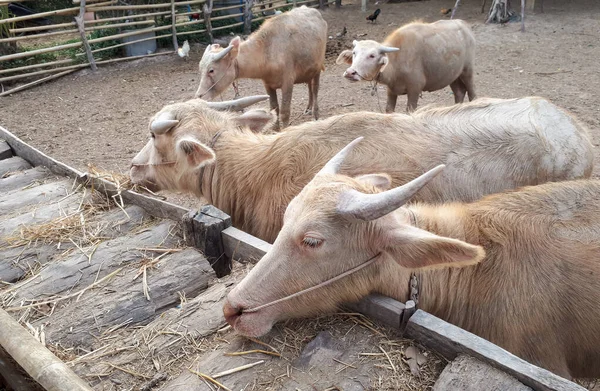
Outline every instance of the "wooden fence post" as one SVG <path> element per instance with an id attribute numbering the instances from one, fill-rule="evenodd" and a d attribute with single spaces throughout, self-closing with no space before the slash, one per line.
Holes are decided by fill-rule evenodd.
<path id="1" fill-rule="evenodd" d="M 84 48 L 85 48 L 86 54 L 92 70 L 97 72 L 97 66 L 94 59 L 90 46 L 85 33 L 84 17 L 85 11 L 85 6 L 86 0 L 81 0 L 80 4 L 80 8 L 79 15 L 74 18 L 78 28 Z"/>
<path id="2" fill-rule="evenodd" d="M 362 12 L 366 12 L 367 10 L 367 0 L 362 0 L 361 3 L 361 10 Z"/>
<path id="3" fill-rule="evenodd" d="M 197 212 L 191 211 L 183 217 L 183 223 L 186 241 L 187 245 L 192 246 L 200 250 L 205 256 L 210 263 L 216 274 L 220 278 L 228 275 L 231 271 L 232 265 L 230 257 L 226 255 L 222 238 L 221 232 L 225 229 L 231 226 L 231 220 L 228 215 L 211 205 L 205 205 Z"/>
<path id="4" fill-rule="evenodd" d="M 252 9 L 254 2 L 253 0 L 246 0 L 245 2 L 244 17 L 244 34 L 248 36 L 251 32 L 251 26 L 253 14 L 252 13 Z"/>
<path id="5" fill-rule="evenodd" d="M 340 0 L 335 0 L 335 4 L 336 8 L 340 8 L 341 6 L 342 1 Z"/>
<path id="6" fill-rule="evenodd" d="M 171 9 L 172 29 L 172 36 L 174 51 L 177 51 L 178 49 L 177 35 L 176 28 L 176 19 L 175 8 L 175 4 L 174 0 L 171 0 Z"/>
<path id="7" fill-rule="evenodd" d="M 210 18 L 212 11 L 213 4 L 212 0 L 208 0 L 203 6 L 203 16 L 207 34 L 208 34 L 210 43 L 214 43 L 214 40 L 212 32 L 212 27 Z"/>

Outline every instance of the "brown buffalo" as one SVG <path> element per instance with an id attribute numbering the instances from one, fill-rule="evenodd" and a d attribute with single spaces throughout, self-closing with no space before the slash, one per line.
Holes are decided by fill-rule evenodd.
<path id="1" fill-rule="evenodd" d="M 291 199 L 300 192 L 322 165 L 347 143 L 362 134 L 366 140 L 348 160 L 343 172 L 352 176 L 382 171 L 391 175 L 394 186 L 405 183 L 442 161 L 448 166 L 444 173 L 416 196 L 415 200 L 435 203 L 454 200 L 473 201 L 484 195 L 521 186 L 590 176 L 593 164 L 593 149 L 584 127 L 566 113 L 544 99 L 531 97 L 520 99 L 481 99 L 476 102 L 444 108 L 422 109 L 411 115 L 361 112 L 340 115 L 287 128 L 285 132 L 269 135 L 256 133 L 273 118 L 262 110 L 252 110 L 240 115 L 214 109 L 230 107 L 230 102 L 207 102 L 197 99 L 165 106 L 150 122 L 151 140 L 133 160 L 130 174 L 133 181 L 157 189 L 184 191 L 196 194 L 230 215 L 235 226 L 272 243 L 281 227 L 285 209 Z M 234 101 L 236 105 L 258 101 L 260 97 Z"/>
<path id="2" fill-rule="evenodd" d="M 199 66 L 201 81 L 195 97 L 211 100 L 219 95 L 237 79 L 242 78 L 262 79 L 270 100 L 271 109 L 279 112 L 276 89 L 282 89 L 281 110 L 280 114 L 283 127 L 288 126 L 294 84 L 307 83 L 309 89 L 308 112 L 312 111 L 314 118 L 318 120 L 318 105 L 317 101 L 319 86 L 320 74 L 324 69 L 324 65 L 327 36 L 327 24 L 318 10 L 302 6 L 268 20 L 243 43 L 239 37 L 235 37 L 225 49 L 216 44 L 208 46 L 200 62 Z"/>
<path id="3" fill-rule="evenodd" d="M 230 292 L 224 310 L 227 321 L 242 334 L 256 336 L 265 335 L 276 321 L 330 311 L 341 303 L 357 300 L 374 291 L 405 302 L 409 297 L 409 278 L 415 272 L 420 287 L 418 307 L 491 341 L 526 360 L 568 378 L 600 376 L 600 181 L 584 180 L 539 185 L 489 196 L 470 204 L 459 203 L 440 205 L 418 204 L 402 207 L 442 171 L 443 165 L 400 187 L 388 190 L 392 182 L 387 174 L 373 174 L 353 178 L 337 174 L 351 148 L 351 144 L 327 164 L 289 205 L 285 213 L 284 225 L 272 248 L 237 287 Z M 288 296 L 314 286 L 359 266 L 365 267 L 328 285 L 285 300 Z"/>
<path id="4" fill-rule="evenodd" d="M 344 50 L 337 59 L 337 64 L 346 63 L 351 66 L 345 71 L 344 76 L 351 81 L 367 80 L 386 85 L 388 89 L 386 112 L 390 113 L 394 111 L 398 95 L 408 95 L 407 110 L 411 111 L 416 109 L 418 100 L 422 91 L 434 91 L 442 89 L 449 85 L 454 93 L 455 103 L 462 103 L 467 92 L 471 101 L 476 98 L 473 79 L 475 48 L 475 38 L 469 26 L 462 19 L 429 23 L 414 22 L 401 27 L 388 36 L 382 44 L 372 40 L 354 41 L 352 50 Z"/>

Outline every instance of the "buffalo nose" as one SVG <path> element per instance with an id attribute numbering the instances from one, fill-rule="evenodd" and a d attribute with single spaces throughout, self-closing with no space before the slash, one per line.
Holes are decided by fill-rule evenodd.
<path id="1" fill-rule="evenodd" d="M 242 308 L 235 307 L 231 305 L 229 301 L 227 300 L 224 305 L 223 307 L 223 311 L 225 319 L 229 325 L 234 326 L 236 321 L 241 315 L 243 311 Z"/>
<path id="2" fill-rule="evenodd" d="M 351 68 L 348 68 L 346 71 L 346 76 L 349 77 L 354 77 L 357 73 L 357 71 Z"/>

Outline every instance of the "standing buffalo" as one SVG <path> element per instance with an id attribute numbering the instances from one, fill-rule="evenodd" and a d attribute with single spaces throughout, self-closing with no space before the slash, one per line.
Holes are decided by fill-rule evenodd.
<path id="1" fill-rule="evenodd" d="M 237 79 L 242 78 L 262 79 L 270 100 L 271 110 L 277 110 L 284 128 L 289 124 L 293 88 L 294 84 L 307 83 L 309 89 L 308 112 L 312 111 L 314 118 L 318 120 L 318 105 L 317 100 L 319 87 L 320 75 L 324 68 L 327 34 L 327 24 L 318 10 L 302 6 L 268 20 L 243 43 L 239 37 L 235 37 L 224 50 L 218 44 L 208 45 L 199 65 L 201 81 L 195 97 L 211 100 L 219 95 Z M 281 111 L 279 111 L 276 89 L 282 89 Z"/>
<path id="2" fill-rule="evenodd" d="M 390 190 L 391 180 L 387 174 L 372 174 L 353 178 L 337 174 L 352 154 L 363 155 L 358 149 L 347 157 L 351 149 L 351 144 L 329 162 L 287 207 L 283 227 L 272 248 L 229 295 L 223 310 L 227 321 L 243 335 L 260 336 L 268 332 L 276 321 L 331 311 L 344 302 L 355 301 L 374 291 L 404 301 L 409 299 L 410 279 L 418 280 L 420 308 L 495 343 L 522 358 L 567 378 L 600 376 L 600 190 L 600 181 L 584 180 L 544 184 L 488 196 L 471 204 L 458 203 L 439 205 L 418 204 L 402 207 L 415 195 L 427 189 L 437 175 L 442 175 L 443 166 L 437 167 L 404 185 Z M 484 180 L 481 175 L 471 183 Z"/>
<path id="3" fill-rule="evenodd" d="M 436 91 L 450 85 L 455 97 L 455 103 L 462 103 L 467 92 L 471 101 L 476 98 L 473 79 L 475 48 L 475 38 L 469 26 L 462 19 L 429 23 L 416 22 L 401 27 L 388 36 L 382 44 L 372 40 L 354 41 L 352 50 L 344 50 L 337 59 L 337 64 L 346 63 L 351 66 L 343 74 L 348 80 L 355 81 L 365 80 L 386 85 L 388 89 L 386 113 L 394 112 L 398 95 L 408 95 L 407 111 L 416 110 L 418 100 L 422 91 Z"/>
<path id="4" fill-rule="evenodd" d="M 230 215 L 235 226 L 271 243 L 283 224 L 283 213 L 290 200 L 300 192 L 322 165 L 347 143 L 362 134 L 366 140 L 347 161 L 342 172 L 351 175 L 385 172 L 391 175 L 393 185 L 404 184 L 441 162 L 448 166 L 444 174 L 432 181 L 414 200 L 435 203 L 447 201 L 474 201 L 485 195 L 522 186 L 591 176 L 593 162 L 593 149 L 584 127 L 568 114 L 544 99 L 535 97 L 516 99 L 480 99 L 476 102 L 444 108 L 424 108 L 410 115 L 363 112 L 349 113 L 290 127 L 282 133 L 265 135 L 258 132 L 274 118 L 263 110 L 250 110 L 243 114 L 215 110 L 241 107 L 268 98 L 264 96 L 229 102 L 208 102 L 198 99 L 166 106 L 150 120 L 151 139 L 133 160 L 130 174 L 133 181 L 155 189 L 186 191 L 196 194 Z"/>

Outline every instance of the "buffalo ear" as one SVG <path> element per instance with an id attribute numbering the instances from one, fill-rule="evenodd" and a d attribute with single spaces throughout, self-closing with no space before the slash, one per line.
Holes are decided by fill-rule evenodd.
<path id="1" fill-rule="evenodd" d="M 247 126 L 254 132 L 261 132 L 271 124 L 275 122 L 277 118 L 276 114 L 273 116 L 273 112 L 269 113 L 263 110 L 252 110 L 240 115 L 235 118 L 235 122 L 241 126 Z"/>
<path id="2" fill-rule="evenodd" d="M 383 72 L 384 68 L 385 69 L 389 62 L 387 55 L 383 55 L 381 59 L 380 58 L 380 63 L 381 67 L 379 71 L 379 72 Z"/>
<path id="3" fill-rule="evenodd" d="M 381 191 L 387 190 L 391 187 L 392 181 L 390 175 L 383 173 L 378 174 L 368 174 L 355 177 L 357 181 L 363 184 L 374 187 Z"/>
<path id="4" fill-rule="evenodd" d="M 350 50 L 345 50 L 340 53 L 340 54 L 336 60 L 336 64 L 341 64 L 345 63 L 349 65 L 352 65 L 352 51 Z"/>
<path id="5" fill-rule="evenodd" d="M 198 168 L 214 161 L 216 157 L 214 151 L 209 147 L 192 137 L 186 137 L 179 140 L 176 145 L 177 153 L 184 156 L 189 166 L 194 168 Z"/>
<path id="6" fill-rule="evenodd" d="M 382 242 L 383 246 L 401 266 L 410 269 L 433 269 L 447 267 L 462 267 L 477 264 L 485 258 L 485 250 L 480 246 L 474 245 L 455 239 L 436 235 L 427 231 L 409 225 L 403 225 L 393 229 L 386 231 Z"/>

